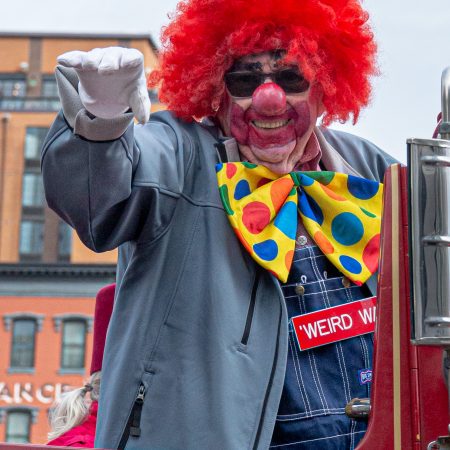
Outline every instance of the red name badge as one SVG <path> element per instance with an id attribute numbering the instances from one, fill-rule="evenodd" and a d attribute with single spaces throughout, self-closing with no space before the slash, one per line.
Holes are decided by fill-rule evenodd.
<path id="1" fill-rule="evenodd" d="M 337 306 L 294 317 L 291 319 L 300 349 L 305 350 L 358 336 L 369 333 L 374 332 L 375 328 L 376 304 L 376 297 L 370 298 Z"/>

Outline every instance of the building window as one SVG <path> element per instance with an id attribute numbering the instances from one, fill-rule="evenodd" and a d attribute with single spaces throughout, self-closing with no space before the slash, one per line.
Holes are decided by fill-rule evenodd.
<path id="1" fill-rule="evenodd" d="M 12 111 L 24 109 L 26 93 L 26 77 L 21 74 L 0 74 L 0 110 L 12 110 Z"/>
<path id="2" fill-rule="evenodd" d="M 70 261 L 71 245 L 71 229 L 48 208 L 45 199 L 43 183 L 40 168 L 40 152 L 49 128 L 43 127 L 28 127 L 26 131 L 24 154 L 24 171 L 22 187 L 22 216 L 20 230 L 19 256 L 21 262 L 45 262 L 50 263 Z"/>
<path id="3" fill-rule="evenodd" d="M 61 107 L 55 75 L 44 75 L 42 79 L 42 98 L 40 101 L 40 107 L 45 110 L 52 111 L 58 111 Z"/>
<path id="4" fill-rule="evenodd" d="M 29 369 L 34 367 L 35 351 L 36 319 L 15 319 L 13 323 L 13 330 L 11 354 L 10 367 L 13 369 Z"/>
<path id="5" fill-rule="evenodd" d="M 27 410 L 17 410 L 15 411 L 7 411 L 5 442 L 24 443 L 30 443 L 31 412 Z"/>
<path id="6" fill-rule="evenodd" d="M 0 98 L 17 97 L 25 97 L 26 93 L 26 78 L 24 75 L 16 74 L 0 74 Z"/>
<path id="7" fill-rule="evenodd" d="M 44 225 L 43 221 L 38 219 L 39 220 L 22 220 L 20 228 L 20 247 L 19 249 L 22 261 L 26 259 L 30 261 L 32 260 L 37 261 L 41 260 L 41 256 L 43 251 L 43 239 Z"/>
<path id="8" fill-rule="evenodd" d="M 44 75 L 42 81 L 42 97 L 54 99 L 55 99 L 57 102 L 59 98 L 57 85 L 55 76 L 53 75 Z"/>
<path id="9" fill-rule="evenodd" d="M 41 207 L 45 202 L 43 183 L 42 176 L 40 173 L 25 173 L 23 178 L 22 201 L 22 205 L 28 207 Z"/>
<path id="10" fill-rule="evenodd" d="M 36 332 L 41 332 L 45 315 L 29 312 L 21 312 L 17 313 L 7 314 L 3 315 L 3 320 L 5 331 L 12 333 L 11 340 L 10 367 L 8 370 L 9 373 L 33 373 L 35 364 Z M 0 413 L 2 411 L 0 407 Z M 1 416 L 0 421 L 1 424 Z"/>
<path id="11" fill-rule="evenodd" d="M 0 110 L 13 111 L 58 111 L 61 107 L 58 95 L 55 77 L 51 75 L 44 75 L 42 82 L 42 92 L 40 97 L 33 97 L 27 96 L 27 82 L 25 74 L 14 74 L 0 73 Z"/>
<path id="12" fill-rule="evenodd" d="M 61 314 L 53 317 L 54 327 L 56 332 L 61 332 L 62 336 L 61 341 L 61 366 L 60 373 L 85 373 L 86 334 L 92 332 L 93 317 L 89 315 L 77 314 Z"/>
<path id="13" fill-rule="evenodd" d="M 72 320 L 64 320 L 63 325 L 62 350 L 61 365 L 61 369 L 80 370 L 85 368 L 85 363 L 86 333 L 87 329 L 85 320 L 78 320 L 74 319 Z"/>
<path id="14" fill-rule="evenodd" d="M 24 154 L 25 158 L 22 188 L 22 218 L 20 228 L 20 237 L 19 252 L 21 261 L 41 261 L 44 247 L 45 200 L 42 178 L 40 171 L 40 150 L 49 128 L 39 127 L 28 127 L 26 131 Z"/>
<path id="15" fill-rule="evenodd" d="M 25 159 L 28 161 L 32 160 L 36 161 L 40 161 L 40 152 L 45 138 L 48 132 L 48 128 L 44 127 L 28 127 L 26 131 L 25 144 Z"/>
<path id="16" fill-rule="evenodd" d="M 59 225 L 58 246 L 58 261 L 63 262 L 70 262 L 71 251 L 72 245 L 72 228 L 64 222 L 60 221 Z"/>

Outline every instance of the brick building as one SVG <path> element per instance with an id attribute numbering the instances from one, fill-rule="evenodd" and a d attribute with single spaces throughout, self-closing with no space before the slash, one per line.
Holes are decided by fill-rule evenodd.
<path id="1" fill-rule="evenodd" d="M 117 45 L 136 48 L 144 54 L 146 71 L 150 71 L 157 63 L 156 46 L 149 36 L 129 35 L 57 35 L 0 33 L 0 320 L 0 442 L 21 442 L 44 443 L 48 431 L 47 416 L 53 400 L 69 387 L 82 385 L 88 375 L 92 343 L 92 323 L 95 294 L 100 287 L 114 281 L 116 252 L 96 254 L 85 248 L 74 232 L 48 208 L 45 202 L 39 163 L 41 145 L 51 123 L 60 106 L 53 72 L 57 55 L 70 50 L 89 50 L 93 48 Z M 154 110 L 161 109 L 154 92 L 150 92 Z"/>

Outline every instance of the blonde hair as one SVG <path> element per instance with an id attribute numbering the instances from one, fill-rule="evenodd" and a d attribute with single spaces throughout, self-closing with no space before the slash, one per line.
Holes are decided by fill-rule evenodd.
<path id="1" fill-rule="evenodd" d="M 89 414 L 89 405 L 85 397 L 89 391 L 90 401 L 98 401 L 99 395 L 101 375 L 101 370 L 92 374 L 88 381 L 84 386 L 63 394 L 61 398 L 56 404 L 50 416 L 50 424 L 51 430 L 48 434 L 48 439 L 51 440 L 55 439 L 83 422 Z"/>

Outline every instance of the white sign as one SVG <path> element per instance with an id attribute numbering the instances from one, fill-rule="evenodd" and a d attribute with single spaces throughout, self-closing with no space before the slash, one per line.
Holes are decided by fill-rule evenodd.
<path id="1" fill-rule="evenodd" d="M 50 404 L 60 399 L 62 393 L 72 390 L 70 385 L 59 383 L 53 384 L 49 382 L 35 388 L 32 383 L 17 383 L 9 384 L 0 381 L 0 403 L 3 402 L 9 404 L 22 404 L 38 402 L 45 404 Z"/>

